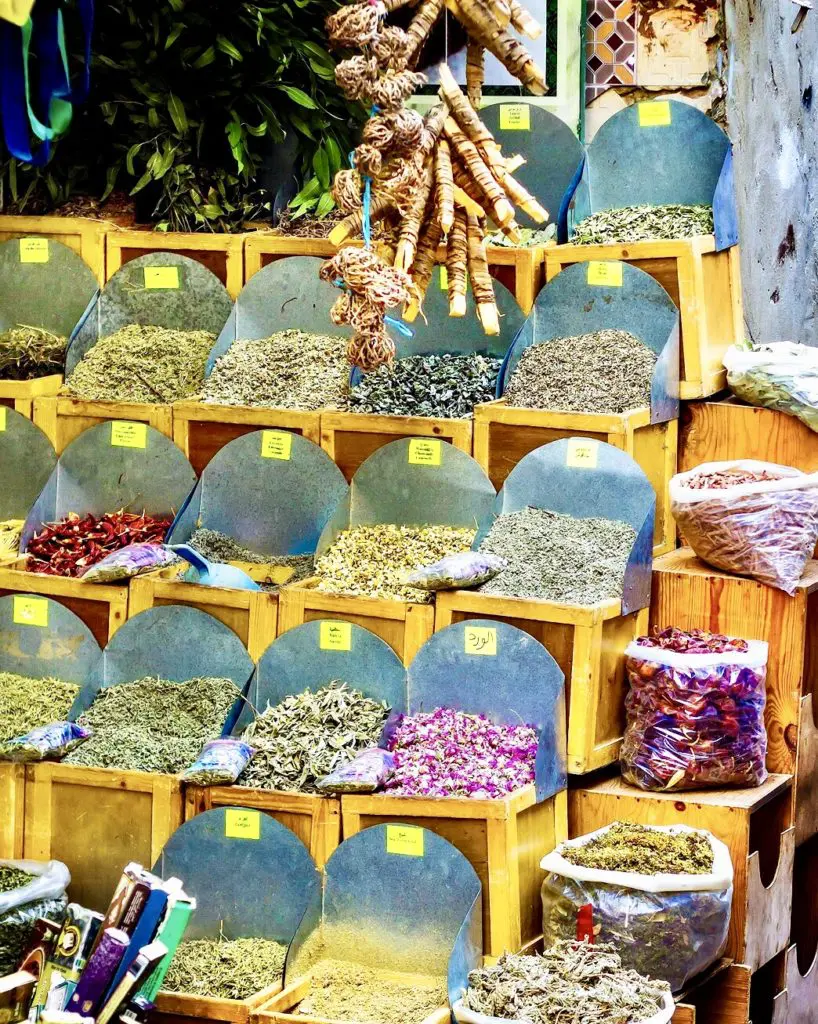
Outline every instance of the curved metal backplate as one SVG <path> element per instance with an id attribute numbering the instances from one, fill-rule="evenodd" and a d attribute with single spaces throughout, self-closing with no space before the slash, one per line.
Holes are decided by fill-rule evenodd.
<path id="1" fill-rule="evenodd" d="M 215 275 L 200 263 L 177 253 L 153 252 L 130 261 L 118 270 L 106 285 L 74 334 L 66 358 L 66 374 L 70 374 L 78 362 L 97 341 L 130 324 L 152 325 L 183 331 L 203 330 L 219 336 L 230 314 L 232 304 L 228 292 Z M 176 268 L 164 280 L 151 273 L 155 268 Z M 157 282 L 166 286 L 157 287 Z"/>
<path id="2" fill-rule="evenodd" d="M 32 594 L 14 594 L 0 597 L 0 671 L 36 678 L 56 678 L 83 686 L 94 683 L 98 679 L 101 668 L 101 650 L 89 627 L 65 606 L 50 598 Z"/>
<path id="3" fill-rule="evenodd" d="M 333 542 L 341 531 L 355 526 L 381 523 L 412 526 L 441 525 L 476 527 L 490 511 L 494 500 L 494 487 L 479 464 L 466 453 L 443 441 L 427 438 L 401 438 L 382 447 L 369 456 L 359 468 L 352 479 L 348 498 L 340 505 L 323 532 L 318 547 L 318 554 L 323 553 Z"/>
<path id="4" fill-rule="evenodd" d="M 447 976 L 450 995 L 466 985 L 466 974 L 482 962 L 481 885 L 478 877 L 468 860 L 451 844 L 430 830 L 385 824 L 369 827 L 345 840 L 331 856 L 325 868 L 324 907 L 321 922 L 325 956 L 389 970 Z M 287 966 L 288 973 L 298 961 L 298 955 L 318 923 L 309 915 L 301 925 L 290 949 Z M 400 848 L 414 852 L 390 852 Z M 408 836 L 408 842 L 401 842 L 401 835 Z"/>
<path id="5" fill-rule="evenodd" d="M 222 807 L 199 814 L 179 827 L 165 845 L 152 870 L 165 879 L 175 876 L 183 880 L 186 893 L 195 897 L 197 906 L 185 934 L 185 939 L 218 938 L 221 933 L 228 939 L 258 937 L 289 944 L 308 906 L 320 896 L 321 877 L 306 847 L 294 833 L 265 812 L 239 807 Z"/>
<path id="6" fill-rule="evenodd" d="M 538 800 L 546 799 L 566 786 L 564 674 L 547 649 L 530 635 L 508 623 L 469 618 L 437 632 L 421 647 L 408 669 L 409 710 L 411 714 L 443 707 L 475 714 L 485 714 L 493 723 L 506 725 L 527 724 L 538 728 L 539 738 L 535 781 Z"/>
<path id="7" fill-rule="evenodd" d="M 22 325 L 40 327 L 60 336 L 69 337 L 97 291 L 97 281 L 92 271 L 80 256 L 59 242 L 43 238 L 15 238 L 0 244 L 0 332 Z M 27 251 L 34 242 L 38 251 L 34 253 Z"/>
<path id="8" fill-rule="evenodd" d="M 526 455 L 513 469 L 497 497 L 492 514 L 482 523 L 474 544 L 475 549 L 487 533 L 496 516 L 521 510 L 529 506 L 546 509 L 578 518 L 601 518 L 629 523 L 638 534 L 626 570 L 622 606 L 623 614 L 647 606 L 650 600 L 652 549 L 656 496 L 652 485 L 638 464 L 626 453 L 606 443 L 591 438 L 565 438 L 542 446 Z M 585 446 L 586 465 L 578 466 L 577 446 Z"/>
<path id="9" fill-rule="evenodd" d="M 553 114 L 523 97 L 516 97 L 506 102 L 488 105 L 480 110 L 480 117 L 501 147 L 506 158 L 519 154 L 525 158 L 526 163 L 514 171 L 514 177 L 531 192 L 549 213 L 549 222 L 556 223 L 562 202 L 584 157 L 583 147 L 575 134 L 567 124 Z M 523 227 L 542 228 L 545 224 L 538 225 L 518 206 L 516 219 Z"/>
<path id="10" fill-rule="evenodd" d="M 498 398 L 504 393 L 523 353 L 528 347 L 558 338 L 572 337 L 609 329 L 627 331 L 641 340 L 659 357 L 653 375 L 651 401 L 652 422 L 661 422 L 678 417 L 679 365 L 679 312 L 671 297 L 655 279 L 637 267 L 617 261 L 605 262 L 621 270 L 621 286 L 594 284 L 597 263 L 578 263 L 568 266 L 541 290 L 524 329 L 510 349 L 498 382 Z M 620 281 L 618 272 L 611 277 Z"/>
<path id="11" fill-rule="evenodd" d="M 190 502 L 174 524 L 169 536 L 169 542 L 182 543 L 200 526 L 224 533 L 260 554 L 277 555 L 309 554 L 314 552 L 323 528 L 347 493 L 348 486 L 341 470 L 319 446 L 297 434 L 283 431 L 259 430 L 238 437 L 220 449 L 204 469 Z"/>
<path id="12" fill-rule="evenodd" d="M 144 430 L 145 447 L 126 447 L 111 442 L 119 440 L 117 422 L 108 421 L 84 431 L 64 450 L 39 497 L 28 515 L 22 534 L 21 547 L 23 552 L 34 533 L 46 522 L 58 520 L 71 512 L 99 515 L 121 509 L 154 515 L 174 514 L 185 502 L 196 482 L 194 470 L 182 452 L 172 441 L 150 426 L 134 424 L 140 438 Z"/>
<path id="13" fill-rule="evenodd" d="M 2 409 L 0 413 L 4 427 L 0 432 L 0 480 L 4 481 L 0 492 L 0 520 L 26 518 L 57 464 L 57 456 L 53 446 L 43 431 L 30 420 L 12 409 Z"/>
<path id="14" fill-rule="evenodd" d="M 319 279 L 320 266 L 325 262 L 321 257 L 305 256 L 289 256 L 278 259 L 264 267 L 253 276 L 238 295 L 230 316 L 208 358 L 206 373 L 210 374 L 217 359 L 226 353 L 234 341 L 263 339 L 283 330 L 294 329 L 315 334 L 349 337 L 351 328 L 334 325 L 329 318 L 329 310 L 341 293 L 332 284 Z"/>

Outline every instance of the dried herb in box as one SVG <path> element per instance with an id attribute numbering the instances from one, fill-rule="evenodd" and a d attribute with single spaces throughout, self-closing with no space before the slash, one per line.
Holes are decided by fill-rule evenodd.
<path id="1" fill-rule="evenodd" d="M 662 206 L 641 205 L 603 211 L 592 215 L 581 222 L 575 230 L 572 243 L 577 245 L 590 244 L 627 243 L 651 240 L 671 240 L 712 234 L 714 229 L 713 212 L 710 206 L 699 205 L 690 206 L 669 204 Z"/>
<path id="2" fill-rule="evenodd" d="M 274 567 L 279 566 L 292 569 L 292 573 L 285 582 L 289 584 L 298 582 L 313 576 L 315 564 L 314 556 L 310 554 L 277 556 L 260 554 L 240 544 L 232 538 L 218 531 L 200 527 L 192 535 L 188 543 L 204 557 L 213 562 L 233 563 L 242 562 Z M 268 578 L 260 582 L 261 589 L 271 593 L 278 592 L 283 584 L 276 583 Z"/>
<path id="3" fill-rule="evenodd" d="M 67 339 L 41 328 L 27 325 L 19 325 L 0 333 L 0 380 L 24 381 L 56 374 L 62 374 L 64 368 Z"/>
<path id="4" fill-rule="evenodd" d="M 261 938 L 242 938 L 231 940 L 221 937 L 216 939 L 200 939 L 182 942 L 177 948 L 162 987 L 163 991 L 206 997 L 243 1000 L 281 981 L 288 947 L 273 940 Z"/>
<path id="5" fill-rule="evenodd" d="M 420 1024 L 432 1013 L 448 1003 L 445 979 L 431 977 L 422 979 L 416 974 L 406 974 L 335 959 L 321 959 L 311 970 L 310 992 L 298 1006 L 296 1013 L 326 1020 L 352 1021 L 367 1024 Z"/>
<path id="6" fill-rule="evenodd" d="M 58 721 L 65 720 L 80 689 L 79 685 L 52 678 L 39 679 L 3 672 L 0 676 L 0 742 L 24 735 L 32 729 Z"/>
<path id="7" fill-rule="evenodd" d="M 712 871 L 714 858 L 712 846 L 706 834 L 701 832 L 670 833 L 627 822 L 616 822 L 600 836 L 581 846 L 565 847 L 560 854 L 572 864 L 600 870 L 634 872 L 641 874 L 656 874 L 661 873 L 706 874 Z"/>

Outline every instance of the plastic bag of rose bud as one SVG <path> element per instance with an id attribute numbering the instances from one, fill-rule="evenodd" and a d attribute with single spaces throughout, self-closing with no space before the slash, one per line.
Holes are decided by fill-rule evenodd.
<path id="1" fill-rule="evenodd" d="M 792 468 L 758 461 L 744 460 L 702 464 L 693 470 L 674 476 L 670 482 L 671 509 L 685 539 L 701 559 L 724 571 L 752 577 L 792 595 L 818 540 L 818 473 L 807 474 Z"/>
<path id="2" fill-rule="evenodd" d="M 767 738 L 764 721 L 767 643 L 727 637 L 698 630 L 688 632 L 671 627 L 650 637 L 640 637 L 625 650 L 626 668 L 630 688 L 626 701 L 627 723 L 619 761 L 624 781 L 648 791 L 668 791 L 715 787 L 762 785 L 767 776 L 765 765 Z"/>
<path id="3" fill-rule="evenodd" d="M 710 848 L 709 869 L 699 874 L 679 871 L 652 874 L 587 866 L 571 862 L 572 851 L 604 838 L 609 831 L 635 826 L 618 823 L 563 843 L 540 862 L 547 875 L 542 885 L 543 933 L 545 947 L 560 939 L 576 939 L 592 934 L 594 941 L 614 943 L 624 966 L 647 976 L 666 980 L 675 993 L 719 958 L 726 947 L 732 902 L 733 868 L 727 846 L 708 832 L 681 825 L 636 827 L 650 833 L 699 836 Z M 634 849 L 633 863 L 642 867 L 643 850 Z"/>

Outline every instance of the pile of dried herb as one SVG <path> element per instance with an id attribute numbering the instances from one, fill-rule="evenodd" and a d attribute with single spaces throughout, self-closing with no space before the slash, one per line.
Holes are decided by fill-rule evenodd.
<path id="1" fill-rule="evenodd" d="M 699 205 L 690 206 L 669 204 L 661 206 L 640 205 L 604 211 L 591 215 L 579 224 L 571 240 L 573 244 L 629 243 L 648 240 L 677 239 L 712 234 L 714 229 L 713 212 L 711 206 Z"/>
<path id="2" fill-rule="evenodd" d="M 651 383 L 657 359 L 656 354 L 639 339 L 627 332 L 619 330 L 604 330 L 584 335 L 554 339 L 530 346 L 523 353 L 504 394 L 508 405 L 525 408 L 587 413 L 621 413 L 631 409 L 650 407 Z"/>
<path id="3" fill-rule="evenodd" d="M 64 366 L 67 339 L 41 328 L 25 325 L 20 325 L 0 333 L 0 380 L 13 380 L 24 381 L 55 374 L 62 374 Z"/>
<path id="4" fill-rule="evenodd" d="M 504 954 L 496 965 L 471 971 L 468 978 L 469 986 L 464 999 L 465 1005 L 474 1012 L 503 1019 L 541 1024 L 637 1024 L 654 1016 L 664 1004 L 670 989 L 666 982 L 653 980 L 634 971 L 625 969 L 613 944 L 590 944 L 567 940 L 557 942 L 541 955 Z"/>
<path id="5" fill-rule="evenodd" d="M 416 976 L 339 960 L 321 960 L 312 968 L 309 994 L 298 1006 L 296 1013 L 322 1019 L 360 1022 L 363 1024 L 419 1024 L 435 1011 L 446 1005 L 448 1001 L 445 979 L 430 978 L 421 980 Z"/>
<path id="6" fill-rule="evenodd" d="M 516 242 L 501 231 L 492 232 L 486 236 L 486 245 L 493 246 L 523 248 L 545 245 L 557 236 L 557 223 L 552 223 L 541 229 L 517 228 L 520 239 Z"/>
<path id="7" fill-rule="evenodd" d="M 188 543 L 209 561 L 226 563 L 241 562 L 269 566 L 287 567 L 293 570 L 292 575 L 286 580 L 287 584 L 299 582 L 314 574 L 315 560 L 313 555 L 295 555 L 277 556 L 260 554 L 245 547 L 227 535 L 217 531 L 205 528 L 199 528 L 192 535 Z M 260 584 L 264 592 L 277 592 L 282 585 L 271 581 L 265 581 Z"/>
<path id="8" fill-rule="evenodd" d="M 218 359 L 204 386 L 202 400 L 209 403 L 261 407 L 281 407 L 306 411 L 328 408 L 346 409 L 349 390 L 349 365 L 346 358 L 347 341 L 339 336 L 317 335 L 291 328 L 264 339 L 235 341 L 225 354 Z"/>
<path id="9" fill-rule="evenodd" d="M 671 833 L 626 822 L 615 822 L 602 835 L 581 846 L 566 846 L 560 850 L 561 856 L 571 864 L 601 870 L 635 872 L 641 874 L 677 873 L 690 874 L 707 874 L 712 871 L 714 858 L 712 844 L 704 832 L 687 832 Z"/>
<path id="10" fill-rule="evenodd" d="M 251 744 L 256 753 L 238 780 L 238 784 L 255 788 L 317 792 L 316 781 L 352 759 L 363 750 L 377 743 L 390 710 L 384 702 L 377 702 L 337 679 L 313 693 L 310 689 L 286 698 L 274 707 L 268 706 L 244 732 L 242 738 Z"/>
<path id="11" fill-rule="evenodd" d="M 66 381 L 64 390 L 69 394 L 89 400 L 153 403 L 169 403 L 196 395 L 203 383 L 207 358 L 216 338 L 207 331 L 181 331 L 149 325 L 131 324 L 96 342 L 77 365 Z"/>
<path id="12" fill-rule="evenodd" d="M 355 412 L 402 416 L 419 416 L 449 418 L 470 418 L 476 404 L 491 401 L 495 398 L 496 379 L 502 364 L 502 359 L 471 354 L 433 354 L 409 356 L 364 375 L 350 393 L 350 409 Z"/>
<path id="13" fill-rule="evenodd" d="M 530 506 L 522 510 L 498 516 L 479 549 L 500 556 L 508 563 L 502 573 L 476 588 L 483 593 L 580 605 L 588 605 L 622 597 L 625 568 L 636 537 L 636 531 L 627 523 L 599 518 L 579 518 Z"/>
<path id="14" fill-rule="evenodd" d="M 57 721 L 65 720 L 79 690 L 80 686 L 53 678 L 39 679 L 4 672 L 0 674 L 0 742 L 24 735 L 32 729 Z"/>
<path id="15" fill-rule="evenodd" d="M 35 879 L 35 875 L 25 871 L 4 865 L 0 865 L 0 893 L 7 893 L 27 885 Z"/>
<path id="16" fill-rule="evenodd" d="M 288 947 L 273 940 L 261 938 L 243 938 L 232 940 L 219 938 L 185 941 L 178 946 L 162 987 L 164 991 L 208 997 L 244 1000 L 281 980 Z"/>
<path id="17" fill-rule="evenodd" d="M 422 603 L 431 602 L 433 594 L 408 585 L 405 581 L 409 573 L 430 565 L 449 555 L 470 549 L 476 531 L 470 528 L 443 526 L 409 527 L 386 524 L 355 527 L 343 532 L 329 550 L 316 561 L 316 571 L 321 578 L 318 587 L 320 591 Z"/>
<path id="18" fill-rule="evenodd" d="M 92 737 L 64 758 L 64 762 L 72 764 L 175 774 L 196 760 L 205 742 L 219 736 L 229 712 L 242 693 L 230 679 L 205 677 L 179 682 L 147 677 L 130 683 L 110 686 L 100 690 L 90 707 L 79 719 L 79 724 L 92 728 Z"/>

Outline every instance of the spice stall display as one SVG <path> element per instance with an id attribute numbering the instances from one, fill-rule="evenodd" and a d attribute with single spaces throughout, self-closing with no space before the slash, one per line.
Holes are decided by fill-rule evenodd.
<path id="1" fill-rule="evenodd" d="M 125 623 L 104 648 L 96 676 L 81 692 L 72 709 L 71 720 L 91 725 L 92 735 L 59 763 L 43 762 L 26 767 L 25 854 L 41 858 L 58 856 L 72 867 L 71 897 L 97 909 L 115 881 L 113 873 L 126 855 L 155 859 L 168 837 L 182 821 L 182 786 L 175 774 L 196 758 L 203 743 L 233 729 L 254 665 L 235 633 L 212 617 L 194 608 L 170 606 L 149 610 Z M 112 830 L 112 821 L 128 822 L 127 830 Z M 84 827 L 75 827 L 78 816 Z"/>
<path id="2" fill-rule="evenodd" d="M 655 496 L 646 476 L 629 455 L 605 443 L 580 437 L 551 442 L 526 455 L 509 475 L 489 515 L 482 520 L 473 547 L 481 552 L 502 556 L 507 565 L 498 575 L 474 588 L 437 592 L 435 607 L 436 631 L 473 616 L 502 619 L 528 630 L 554 655 L 566 678 L 568 694 L 568 771 L 580 774 L 616 761 L 624 729 L 625 670 L 624 651 L 628 643 L 647 630 Z"/>
<path id="3" fill-rule="evenodd" d="M 724 357 L 729 387 L 737 397 L 753 406 L 776 410 L 798 418 L 812 430 L 818 430 L 818 390 L 816 383 L 818 364 L 815 351 L 809 346 L 791 342 L 782 342 L 754 345 L 749 341 L 730 347 Z"/>
<path id="4" fill-rule="evenodd" d="M 406 706 L 406 673 L 398 657 L 384 641 L 357 624 L 318 618 L 281 634 L 260 657 L 247 697 L 246 706 L 232 733 L 254 749 L 254 755 L 234 786 L 186 787 L 186 817 L 211 807 L 241 805 L 262 809 L 292 829 L 308 848 L 321 867 L 340 841 L 340 805 L 338 799 L 323 793 L 317 783 L 324 776 L 349 763 L 360 751 L 379 744 L 386 720 L 403 712 Z"/>
<path id="5" fill-rule="evenodd" d="M 0 494 L 0 563 L 12 560 L 18 554 L 22 529 L 26 518 L 56 465 L 56 454 L 49 440 L 38 427 L 20 413 L 0 406 L 0 477 L 4 485 Z"/>
<path id="6" fill-rule="evenodd" d="M 180 874 L 198 901 L 183 941 L 176 950 L 155 1002 L 158 1013 L 247 1024 L 252 1011 L 281 990 L 287 950 L 306 911 L 320 900 L 320 876 L 305 846 L 290 830 L 259 810 L 237 807 L 212 809 L 181 825 L 164 845 L 153 870 L 165 880 Z"/>
<path id="7" fill-rule="evenodd" d="M 482 883 L 484 953 L 496 956 L 525 944 L 539 936 L 541 925 L 535 899 L 542 877 L 536 861 L 567 835 L 566 803 L 564 677 L 556 662 L 540 643 L 512 624 L 472 618 L 435 634 L 420 650 L 408 668 L 408 702 L 406 714 L 384 733 L 382 746 L 393 754 L 391 773 L 372 793 L 342 794 L 341 802 L 345 837 L 382 822 L 419 822 L 451 841 L 470 860 Z"/>
<path id="8" fill-rule="evenodd" d="M 449 1004 L 466 984 L 468 972 L 479 965 L 481 944 L 481 884 L 465 857 L 447 841 L 426 828 L 391 824 L 377 825 L 344 841 L 325 865 L 323 902 L 310 906 L 292 942 L 285 972 L 284 989 L 256 1013 L 260 1024 L 287 1024 L 306 1018 L 327 1021 L 368 1021 L 374 1024 L 442 1022 L 450 1016 Z"/>
<path id="9" fill-rule="evenodd" d="M 201 264 L 178 254 L 157 252 L 134 259 L 119 270 L 89 305 L 72 337 L 66 356 L 66 385 L 59 395 L 37 401 L 35 419 L 49 437 L 59 453 L 86 428 L 107 420 L 131 420 L 151 426 L 167 436 L 172 436 L 172 402 L 201 389 L 208 353 L 230 314 L 230 297 L 218 279 Z"/>
<path id="10" fill-rule="evenodd" d="M 581 436 L 604 441 L 630 454 L 649 477 L 657 496 L 654 555 L 672 549 L 677 541 L 667 495 L 668 482 L 676 470 L 678 439 L 678 312 L 664 288 L 640 268 L 614 261 L 570 265 L 539 293 L 535 306 L 508 352 L 497 386 L 498 400 L 475 408 L 474 455 L 499 488 L 521 457 L 545 443 L 562 437 Z"/>

